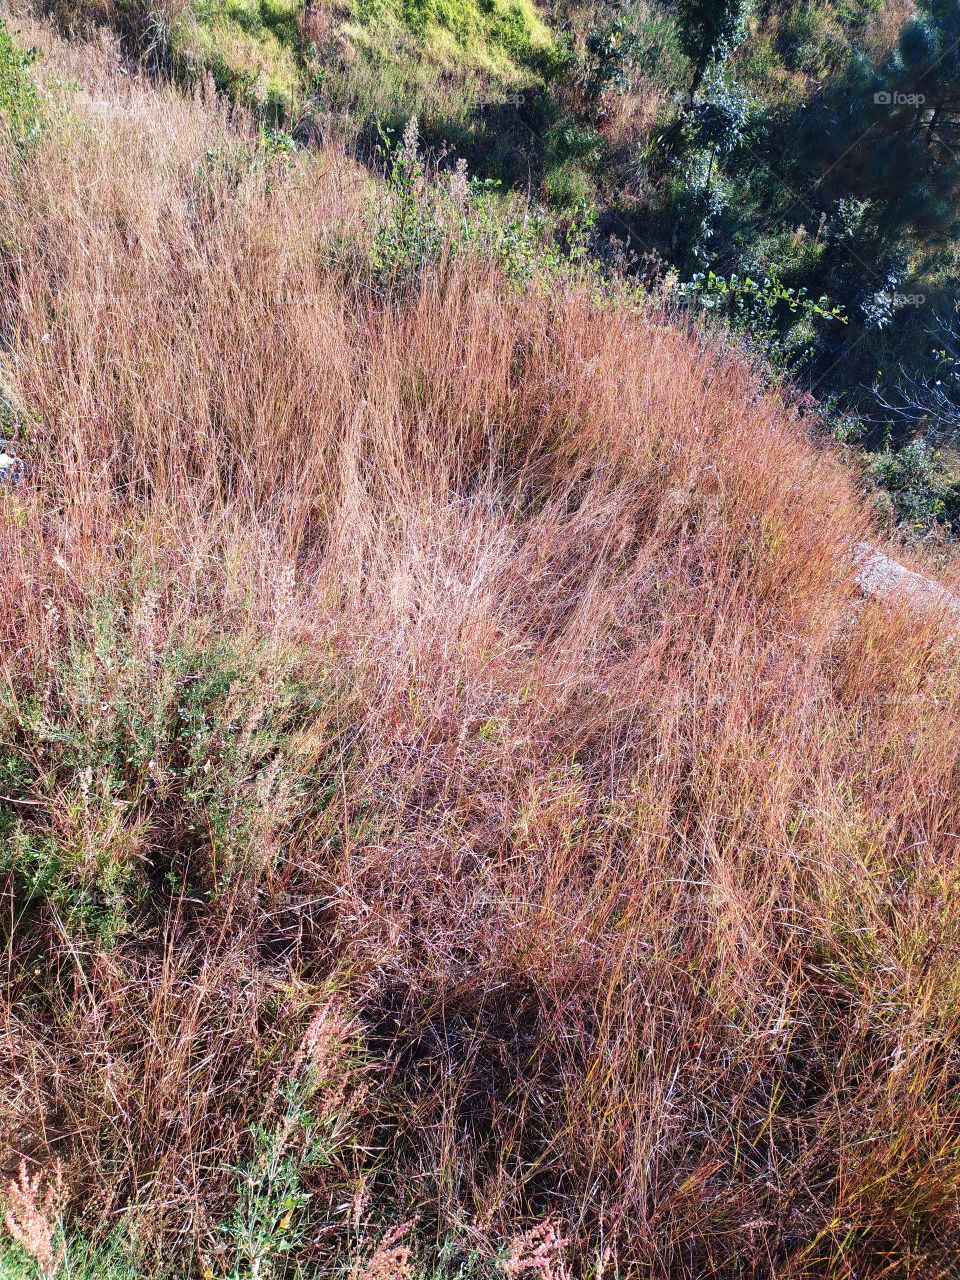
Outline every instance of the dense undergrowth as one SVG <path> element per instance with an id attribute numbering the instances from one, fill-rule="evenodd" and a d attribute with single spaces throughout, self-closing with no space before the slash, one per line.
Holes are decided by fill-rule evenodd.
<path id="1" fill-rule="evenodd" d="M 110 43 L 62 39 L 23 19 L 17 37 L 34 64 L 4 44 L 6 141 L 0 156 L 4 413 L 27 476 L 0 491 L 0 851 L 4 943 L 0 973 L 0 1141 L 7 1229 L 0 1270 L 5 1277 L 437 1277 L 948 1277 L 959 1267 L 960 1125 L 957 832 L 960 828 L 960 656 L 950 619 L 861 600 L 853 584 L 853 551 L 872 526 L 852 473 L 747 359 L 596 273 L 576 233 L 499 205 L 461 170 L 430 176 L 411 129 L 379 185 L 338 147 L 290 148 L 206 88 L 187 96 L 126 73 Z"/>
<path id="2" fill-rule="evenodd" d="M 856 458 L 883 511 L 919 539 L 949 539 L 960 525 L 960 392 L 957 298 L 958 171 L 954 160 L 960 90 L 959 25 L 953 0 L 819 0 L 559 0 L 541 8 L 516 0 L 44 0 L 66 29 L 77 31 L 105 21 L 123 34 L 129 54 L 193 84 L 212 73 L 218 88 L 301 141 L 338 140 L 367 162 L 375 159 L 383 129 L 399 135 L 414 116 L 425 144 L 450 165 L 462 158 L 476 174 L 594 226 L 591 251 L 608 266 L 682 300 L 701 321 L 718 322 L 803 387 L 808 401 Z"/>

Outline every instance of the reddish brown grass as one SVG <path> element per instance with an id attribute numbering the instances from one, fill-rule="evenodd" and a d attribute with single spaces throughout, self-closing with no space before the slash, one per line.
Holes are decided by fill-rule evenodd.
<path id="1" fill-rule="evenodd" d="M 7 1148 L 41 1162 L 59 1156 L 88 1232 L 124 1218 L 186 1271 L 193 1249 L 214 1260 L 252 1123 L 270 1120 L 311 1018 L 336 995 L 358 1045 L 328 1087 L 343 1115 L 335 1160 L 310 1174 L 311 1220 L 299 1256 L 312 1266 L 342 1257 L 372 1196 L 381 1215 L 419 1216 L 418 1241 L 515 1242 L 512 1267 L 559 1275 L 609 1267 L 634 1276 L 947 1276 L 959 1264 L 958 877 L 960 727 L 956 645 L 944 623 L 858 601 L 851 552 L 869 526 L 850 476 L 739 360 L 644 311 L 596 303 L 577 285 L 518 291 L 482 261 L 430 272 L 404 298 L 381 298 L 343 268 L 342 242 L 363 243 L 356 178 L 329 152 L 266 168 L 237 158 L 243 130 L 211 104 L 160 94 L 100 68 L 100 81 L 20 165 L 6 158 L 0 180 L 6 380 L 29 422 L 30 481 L 0 500 L 3 759 L 29 757 L 31 781 L 5 802 L 9 830 L 91 852 L 72 875 L 142 868 L 141 926 L 105 942 L 9 877 L 1 1012 Z M 178 645 L 211 646 L 223 634 L 254 656 L 253 674 L 234 678 L 223 702 L 250 743 L 291 659 L 312 690 L 278 753 L 230 784 L 230 822 L 250 810 L 252 859 L 223 887 L 216 832 L 188 824 L 183 756 L 157 754 L 125 792 L 65 772 L 58 733 L 105 734 L 121 715 L 151 720 Z M 92 619 L 105 599 L 127 647 L 108 661 Z M 96 670 L 97 700 L 68 672 Z M 202 765 L 227 770 L 226 737 Z"/>

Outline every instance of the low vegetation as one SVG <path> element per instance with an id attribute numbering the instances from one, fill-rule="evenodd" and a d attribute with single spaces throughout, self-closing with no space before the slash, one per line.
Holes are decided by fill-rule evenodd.
<path id="1" fill-rule="evenodd" d="M 306 116 L 350 138 L 389 120 L 404 125 L 412 113 L 437 115 L 449 126 L 465 119 L 474 107 L 536 82 L 553 57 L 554 38 L 531 0 L 353 0 L 338 5 L 300 0 L 68 0 L 48 0 L 63 30 L 87 33 L 106 23 L 122 34 L 128 53 L 191 83 L 210 74 L 220 92 L 248 106 L 269 123 L 288 124 Z"/>
<path id="2" fill-rule="evenodd" d="M 192 94 L 139 74 L 105 36 L 65 38 L 21 13 L 0 49 L 5 138 L 0 173 L 3 417 L 25 474 L 0 490 L 0 886 L 0 1151 L 5 1209 L 2 1280 L 126 1280 L 140 1274 L 209 1280 L 644 1277 L 945 1277 L 960 1268 L 960 878 L 960 651 L 951 618 L 859 597 L 854 549 L 877 530 L 856 476 L 793 392 L 740 347 L 722 342 L 590 258 L 590 224 L 537 212 L 425 157 L 416 127 L 383 151 L 377 179 L 335 139 L 308 148 L 200 83 Z M 779 300 L 829 327 L 836 313 L 799 292 Z"/>
<path id="3" fill-rule="evenodd" d="M 302 140 L 337 139 L 366 163 L 374 159 L 383 130 L 398 137 L 413 117 L 427 148 L 449 165 L 464 159 L 475 174 L 592 224 L 596 258 L 652 288 L 684 298 L 700 322 L 733 324 L 739 339 L 802 385 L 813 407 L 862 462 L 862 479 L 881 491 L 882 504 L 917 540 L 950 540 L 960 526 L 960 395 L 957 296 L 958 172 L 954 157 L 960 92 L 959 25 L 953 0 L 821 0 L 560 0 L 539 8 L 528 0 L 133 0 L 45 0 L 67 30 L 108 22 L 124 36 L 128 53 L 193 84 L 211 74 L 219 90 Z M 929 500 L 903 499 L 892 478 L 913 470 L 918 449 L 926 458 Z M 749 280 L 759 289 L 749 308 L 731 313 L 697 283 L 708 277 L 723 284 L 728 301 Z M 819 309 L 786 305 L 802 295 Z"/>

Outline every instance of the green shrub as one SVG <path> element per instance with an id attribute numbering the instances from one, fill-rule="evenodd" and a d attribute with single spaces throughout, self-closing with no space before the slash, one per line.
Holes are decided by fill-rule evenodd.
<path id="1" fill-rule="evenodd" d="M 250 1158 L 235 1170 L 237 1190 L 235 1208 L 221 1229 L 233 1258 L 226 1280 L 268 1280 L 285 1272 L 285 1263 L 304 1243 L 309 1225 L 309 1207 L 313 1196 L 307 1185 L 312 1174 L 330 1167 L 347 1143 L 353 1111 L 360 1096 L 355 1081 L 359 1064 L 354 1043 L 350 1043 L 350 1029 L 329 1006 L 319 1012 L 306 1036 L 321 1042 L 307 1048 L 304 1058 L 284 1082 L 271 1111 L 250 1127 Z M 349 1091 L 344 1084 L 348 1077 L 355 1082 Z"/>
<path id="2" fill-rule="evenodd" d="M 709 65 L 724 60 L 729 52 L 743 39 L 750 6 L 749 0 L 679 0 L 676 13 L 677 30 L 682 47 L 694 68 L 694 74 L 691 85 L 692 92 L 696 92 Z"/>
<path id="3" fill-rule="evenodd" d="M 30 67 L 34 59 L 33 51 L 24 52 L 15 45 L 4 23 L 0 20 L 0 117 L 5 135 L 19 151 L 23 151 L 37 136 L 40 130 L 41 116 L 37 91 L 30 73 Z"/>
<path id="4" fill-rule="evenodd" d="M 140 643 L 136 619 L 126 618 L 115 600 L 97 603 L 69 642 L 66 659 L 50 676 L 28 672 L 0 695 L 0 870 L 13 874 L 21 906 L 48 903 L 70 927 L 92 933 L 108 944 L 134 925 L 164 882 L 170 891 L 187 884 L 194 893 L 217 894 L 238 878 L 269 875 L 280 839 L 312 784 L 311 803 L 322 802 L 324 780 L 302 774 L 290 752 L 294 736 L 325 702 L 326 691 L 304 676 L 299 659 L 194 628 L 153 648 Z"/>
<path id="5" fill-rule="evenodd" d="M 574 191 L 570 200 L 571 215 L 563 222 L 541 210 L 513 205 L 501 198 L 498 183 L 469 178 L 463 163 L 446 175 L 430 170 L 420 150 L 416 118 L 410 121 L 400 142 L 385 136 L 378 150 L 386 177 L 369 207 L 371 226 L 368 266 L 375 288 L 406 286 L 417 280 L 427 266 L 455 258 L 472 257 L 496 261 L 515 284 L 548 287 L 558 274 L 571 270 L 585 270 L 586 251 L 594 216 L 588 204 Z"/>
<path id="6" fill-rule="evenodd" d="M 806 288 L 787 287 L 776 277 L 768 276 L 760 280 L 733 274 L 725 277 L 710 271 L 695 273 L 691 279 L 677 286 L 678 296 L 688 305 L 725 321 L 737 332 L 743 334 L 755 348 L 781 367 L 796 367 L 811 355 L 809 342 L 798 343 L 798 335 L 812 340 L 812 326 L 815 322 L 847 324 L 847 319 L 840 307 L 833 305 L 825 295 L 815 299 L 809 297 Z"/>
<path id="7" fill-rule="evenodd" d="M 883 491 L 889 494 L 897 519 L 916 535 L 922 535 L 960 526 L 960 482 L 946 470 L 942 456 L 922 439 L 917 439 L 898 449 L 888 446 L 879 453 L 868 455 L 867 475 Z"/>

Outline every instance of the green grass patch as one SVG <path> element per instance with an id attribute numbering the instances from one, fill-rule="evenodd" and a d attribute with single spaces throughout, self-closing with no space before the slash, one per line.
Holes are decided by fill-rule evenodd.
<path id="1" fill-rule="evenodd" d="M 344 28 L 360 48 L 384 34 L 408 33 L 422 46 L 424 57 L 451 70 L 466 65 L 500 78 L 516 81 L 552 48 L 552 37 L 534 5 L 528 0 L 351 0 L 352 21 Z"/>
<path id="2" fill-rule="evenodd" d="M 319 99 L 321 104 L 356 121 L 387 120 L 427 110 L 446 115 L 469 109 L 484 97 L 532 84 L 551 57 L 553 38 L 532 0 L 354 0 L 331 14 L 323 31 L 302 32 L 303 0 L 193 0 L 169 33 L 173 58 L 193 75 L 211 72 L 220 91 L 247 103 L 264 115 L 280 119 L 295 113 L 307 100 Z"/>
<path id="3" fill-rule="evenodd" d="M 291 111 L 304 94 L 305 85 L 299 52 L 301 0 L 195 0 L 170 35 L 175 57 L 198 71 L 210 70 L 220 90 L 269 114 L 282 115 Z"/>

